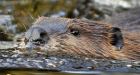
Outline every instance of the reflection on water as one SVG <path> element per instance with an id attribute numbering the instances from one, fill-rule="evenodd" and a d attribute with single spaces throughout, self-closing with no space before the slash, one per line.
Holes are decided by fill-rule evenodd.
<path id="1" fill-rule="evenodd" d="M 101 59 L 83 58 L 84 59 L 69 58 L 65 58 L 49 57 L 46 58 L 46 56 L 42 54 L 36 54 L 32 56 L 26 56 L 26 54 L 21 54 L 23 53 L 18 51 L 20 50 L 10 49 L 1 49 L 0 52 L 0 72 L 5 74 L 9 73 L 13 74 L 14 73 L 24 72 L 27 73 L 36 73 L 32 75 L 34 75 L 47 73 L 53 70 L 53 73 L 57 71 L 70 74 L 95 74 L 102 75 L 102 72 L 121 72 L 125 73 L 127 72 L 136 73 L 140 73 L 140 61 L 125 61 Z M 17 75 L 19 74 L 15 74 L 13 75 Z M 43 70 L 40 70 L 41 69 Z M 47 70 L 44 70 L 45 69 Z"/>
<path id="2" fill-rule="evenodd" d="M 3 72 L 0 72 L 0 75 L 140 75 L 140 74 L 136 73 L 106 73 L 95 71 L 72 71 L 58 72 L 47 72 L 43 71 L 45 72 L 39 71 L 7 71 Z"/>

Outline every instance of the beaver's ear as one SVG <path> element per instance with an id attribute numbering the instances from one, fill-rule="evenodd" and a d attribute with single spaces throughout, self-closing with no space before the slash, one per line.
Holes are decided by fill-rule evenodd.
<path id="1" fill-rule="evenodd" d="M 116 27 L 112 27 L 110 31 L 111 33 L 111 39 L 110 43 L 117 49 L 115 50 L 120 50 L 123 46 L 124 45 L 123 38 L 122 34 L 120 29 Z"/>

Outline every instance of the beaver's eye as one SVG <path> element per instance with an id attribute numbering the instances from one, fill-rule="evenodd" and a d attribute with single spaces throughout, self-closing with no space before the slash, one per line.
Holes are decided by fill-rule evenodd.
<path id="1" fill-rule="evenodd" d="M 70 32 L 72 34 L 75 36 L 81 35 L 80 34 L 80 33 L 78 29 L 71 29 Z"/>

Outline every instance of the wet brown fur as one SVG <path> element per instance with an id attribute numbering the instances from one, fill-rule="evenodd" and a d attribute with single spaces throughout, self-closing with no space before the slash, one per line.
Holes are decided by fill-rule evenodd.
<path id="1" fill-rule="evenodd" d="M 127 58 L 136 60 L 140 60 L 140 38 L 138 37 L 140 37 L 139 33 L 140 35 L 139 31 L 138 33 L 130 32 L 125 32 L 124 35 L 124 45 L 123 52 L 126 56 Z"/>

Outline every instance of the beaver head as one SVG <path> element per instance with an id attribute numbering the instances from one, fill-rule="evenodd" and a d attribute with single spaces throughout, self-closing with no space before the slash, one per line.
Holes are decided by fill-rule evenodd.
<path id="1" fill-rule="evenodd" d="M 121 57 L 124 55 L 120 53 L 117 53 L 121 51 L 116 51 L 121 49 L 123 45 L 123 41 L 121 32 L 119 28 L 113 27 L 110 25 L 98 22 L 93 21 L 76 19 L 58 18 L 54 18 L 40 17 L 40 18 L 36 20 L 36 21 L 31 28 L 27 31 L 25 35 L 26 43 L 26 48 L 31 50 L 36 48 L 39 49 L 46 51 L 46 52 L 50 57 L 51 55 L 58 56 L 80 56 L 98 58 L 116 58 Z"/>

